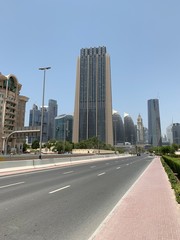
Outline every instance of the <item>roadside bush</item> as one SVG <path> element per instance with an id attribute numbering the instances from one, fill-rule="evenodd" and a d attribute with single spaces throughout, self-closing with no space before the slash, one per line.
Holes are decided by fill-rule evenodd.
<path id="1" fill-rule="evenodd" d="M 163 156 L 164 161 L 165 161 L 172 170 L 175 174 L 176 173 L 178 178 L 180 179 L 180 159 L 176 158 L 169 157 L 165 156 Z"/>
<path id="2" fill-rule="evenodd" d="M 177 202 L 180 204 L 180 182 L 176 176 L 174 174 L 169 165 L 165 162 L 164 157 L 162 157 L 161 160 L 163 166 L 168 176 L 169 180 L 171 184 L 172 189 L 174 189 L 175 194 Z"/>

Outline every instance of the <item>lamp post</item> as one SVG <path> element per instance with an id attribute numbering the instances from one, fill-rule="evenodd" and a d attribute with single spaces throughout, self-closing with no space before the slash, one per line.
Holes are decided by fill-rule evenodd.
<path id="1" fill-rule="evenodd" d="M 46 70 L 48 70 L 52 68 L 50 67 L 43 67 L 39 68 L 39 70 L 43 70 L 44 72 L 43 87 L 42 102 L 41 117 L 41 122 L 40 137 L 40 152 L 39 159 L 43 158 L 41 157 L 42 143 L 43 130 L 43 126 L 44 110 L 44 103 L 45 87 L 45 80 Z"/>

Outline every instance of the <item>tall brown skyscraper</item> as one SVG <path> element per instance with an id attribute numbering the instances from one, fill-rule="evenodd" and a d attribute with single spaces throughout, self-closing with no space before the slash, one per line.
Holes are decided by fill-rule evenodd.
<path id="1" fill-rule="evenodd" d="M 88 139 L 95 136 L 100 140 L 108 144 L 113 145 L 113 138 L 112 115 L 112 101 L 111 84 L 110 61 L 110 56 L 106 52 L 106 47 L 100 47 L 96 48 L 89 48 L 81 49 L 80 53 L 80 57 L 78 57 L 77 64 L 76 88 L 75 101 L 74 117 L 73 136 L 73 142 L 77 142 Z"/>

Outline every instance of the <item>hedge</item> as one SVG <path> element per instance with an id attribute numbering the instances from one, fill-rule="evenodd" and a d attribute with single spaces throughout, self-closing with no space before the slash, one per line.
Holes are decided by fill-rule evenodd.
<path id="1" fill-rule="evenodd" d="M 176 158 L 169 157 L 167 156 L 163 156 L 164 161 L 165 161 L 172 170 L 177 176 L 179 180 L 180 178 L 180 159 Z"/>

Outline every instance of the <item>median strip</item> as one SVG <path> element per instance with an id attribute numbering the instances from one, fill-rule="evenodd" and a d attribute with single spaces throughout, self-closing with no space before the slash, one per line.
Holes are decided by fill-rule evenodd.
<path id="1" fill-rule="evenodd" d="M 68 188 L 72 186 L 70 185 L 66 185 L 68 186 L 65 186 L 61 188 L 54 190 L 48 193 L 50 194 L 63 190 Z"/>
<path id="2" fill-rule="evenodd" d="M 10 184 L 8 185 L 0 186 L 0 189 L 9 187 L 17 185 L 24 184 L 26 182 L 18 182 L 16 183 Z"/>

